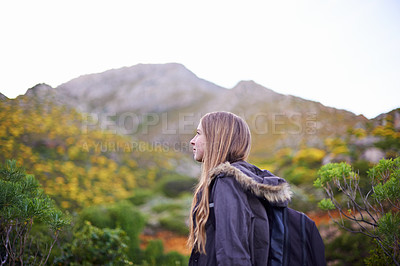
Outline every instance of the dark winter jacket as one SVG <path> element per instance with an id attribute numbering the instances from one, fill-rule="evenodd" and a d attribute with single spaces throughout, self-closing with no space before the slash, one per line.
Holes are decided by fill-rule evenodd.
<path id="1" fill-rule="evenodd" d="M 283 179 L 275 176 L 267 170 L 262 170 L 244 161 L 240 161 L 231 164 L 227 163 L 221 164 L 211 171 L 212 187 L 210 194 L 210 214 L 206 226 L 206 254 L 201 254 L 193 249 L 188 265 L 282 265 L 282 263 L 275 263 L 271 260 L 272 256 L 283 257 L 278 249 L 274 254 L 274 247 L 282 244 L 283 239 L 278 237 L 277 239 L 271 238 L 270 229 L 274 228 L 268 221 L 268 213 L 265 206 L 265 200 L 270 206 L 279 207 L 286 207 L 291 197 L 291 193 L 288 183 Z M 310 265 L 319 265 L 319 258 L 321 265 L 325 265 L 324 256 L 316 259 Z M 311 222 L 306 227 L 307 232 L 314 232 L 315 223 Z M 324 252 L 324 248 L 316 251 L 311 245 L 310 252 Z M 318 229 L 316 238 L 320 239 Z"/>

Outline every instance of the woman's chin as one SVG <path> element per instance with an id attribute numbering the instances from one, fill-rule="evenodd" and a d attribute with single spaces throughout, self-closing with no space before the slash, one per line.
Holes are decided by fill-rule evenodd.
<path id="1" fill-rule="evenodd" d="M 195 161 L 200 162 L 202 162 L 202 158 L 198 158 L 195 153 L 194 156 L 193 156 Z"/>

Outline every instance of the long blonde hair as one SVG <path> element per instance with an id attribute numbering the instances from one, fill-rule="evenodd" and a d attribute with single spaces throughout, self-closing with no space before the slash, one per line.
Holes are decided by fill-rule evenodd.
<path id="1" fill-rule="evenodd" d="M 246 122 L 238 116 L 229 112 L 213 112 L 207 114 L 202 117 L 200 122 L 205 136 L 206 142 L 204 150 L 202 169 L 200 179 L 196 187 L 190 213 L 190 232 L 188 240 L 188 244 L 191 249 L 195 248 L 198 251 L 205 254 L 206 234 L 205 225 L 209 215 L 209 190 L 210 181 L 209 171 L 222 163 L 227 162 L 231 163 L 242 160 L 246 160 L 250 152 L 251 144 L 251 137 L 250 130 Z"/>

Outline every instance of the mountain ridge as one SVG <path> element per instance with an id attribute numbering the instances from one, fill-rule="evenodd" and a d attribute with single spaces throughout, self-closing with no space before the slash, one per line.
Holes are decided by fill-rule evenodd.
<path id="1" fill-rule="evenodd" d="M 195 89 L 204 93 L 209 93 L 213 90 L 222 90 L 223 88 L 212 83 L 198 78 L 195 74 L 187 69 L 182 65 L 174 63 L 170 63 L 161 65 L 155 64 L 141 64 L 130 67 L 126 67 L 118 69 L 114 69 L 99 73 L 84 75 L 60 85 L 56 89 L 60 95 L 69 99 L 69 100 L 77 103 L 82 96 L 93 105 L 100 104 L 111 104 L 106 107 L 106 111 L 113 112 L 119 112 L 130 111 L 133 109 L 150 112 L 157 111 L 164 111 L 171 108 L 181 108 L 191 103 L 191 100 L 187 95 L 185 83 L 191 84 L 196 83 L 192 90 Z M 176 94 L 182 93 L 181 101 L 176 106 L 167 101 L 171 94 Z M 84 112 L 91 109 L 98 110 L 87 106 L 82 106 L 78 105 Z M 117 98 L 113 101 L 118 101 L 118 105 L 114 105 L 107 98 Z M 155 109 L 149 108 L 149 101 L 154 101 Z M 140 100 L 133 104 L 128 100 Z M 157 89 L 162 86 L 163 90 Z"/>
<path id="2" fill-rule="evenodd" d="M 133 139 L 138 139 L 153 143 L 157 142 L 191 152 L 187 145 L 202 115 L 214 111 L 229 111 L 240 115 L 248 122 L 253 134 L 254 151 L 262 156 L 267 156 L 282 147 L 289 146 L 297 150 L 301 145 L 321 146 L 324 138 L 331 136 L 345 134 L 348 127 L 359 126 L 368 120 L 349 111 L 325 106 L 319 102 L 307 100 L 296 96 L 280 94 L 251 80 L 238 82 L 233 88 L 227 89 L 198 77 L 184 66 L 176 63 L 165 64 L 139 64 L 134 66 L 108 70 L 104 72 L 84 75 L 71 80 L 53 89 L 44 83 L 27 90 L 26 97 L 35 95 L 40 98 L 51 97 L 51 101 L 67 105 L 95 117 L 97 123 L 102 128 L 112 125 L 120 133 L 131 135 Z"/>
<path id="3" fill-rule="evenodd" d="M 8 97 L 1 93 L 0 94 L 0 100 L 7 100 L 8 98 Z"/>
<path id="4" fill-rule="evenodd" d="M 225 88 L 205 80 L 198 77 L 183 65 L 178 63 L 168 63 L 164 64 L 139 64 L 128 67 L 124 67 L 112 69 L 101 72 L 89 74 L 85 74 L 64 83 L 52 89 L 60 92 L 60 96 L 67 97 L 71 100 L 71 98 L 76 100 L 80 97 L 96 98 L 96 94 L 87 95 L 89 93 L 88 89 L 92 89 L 93 83 L 99 83 L 104 82 L 105 75 L 109 80 L 121 76 L 117 74 L 128 69 L 130 74 L 134 73 L 142 68 L 147 68 L 147 70 L 155 70 L 160 72 L 160 67 L 167 66 L 172 66 L 174 68 L 188 71 L 193 77 L 205 82 L 220 90 L 232 90 L 239 94 L 251 93 L 254 94 L 255 90 L 260 91 L 268 92 L 269 95 L 278 95 L 278 97 L 292 97 L 298 100 L 302 100 L 322 105 L 322 106 L 336 110 L 348 112 L 355 115 L 355 114 L 350 111 L 329 106 L 326 106 L 317 101 L 307 99 L 289 94 L 285 94 L 279 93 L 260 84 L 253 80 L 241 80 L 236 85 L 231 88 Z M 30 95 L 29 91 L 34 90 L 39 85 L 45 85 L 51 87 L 51 86 L 44 83 L 40 83 L 27 90 L 26 94 Z M 78 92 L 78 90 L 86 87 L 83 94 Z M 155 81 L 155 77 L 151 77 L 146 79 Z M 356 116 L 366 117 L 361 114 Z M 85 87 L 85 83 L 91 85 Z M 140 75 L 145 76 L 145 74 L 139 74 L 136 75 Z M 249 88 L 253 89 L 250 92 Z M 104 83 L 110 83 L 109 81 Z M 136 94 L 131 96 L 137 96 Z M 383 113 L 377 116 L 377 117 L 383 114 Z"/>

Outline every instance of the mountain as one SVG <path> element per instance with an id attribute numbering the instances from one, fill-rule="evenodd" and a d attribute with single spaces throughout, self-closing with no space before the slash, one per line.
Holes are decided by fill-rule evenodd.
<path id="1" fill-rule="evenodd" d="M 390 115 L 393 125 L 393 126 L 396 130 L 400 130 L 400 108 L 397 108 L 387 113 L 381 114 L 376 117 L 373 119 L 372 120 L 375 125 L 383 125 L 387 122 L 385 122 Z"/>
<path id="2" fill-rule="evenodd" d="M 253 134 L 253 146 L 252 151 L 257 156 L 269 156 L 279 149 L 285 147 L 297 149 L 303 146 L 321 147 L 325 138 L 331 136 L 339 136 L 345 134 L 348 127 L 357 127 L 369 120 L 363 116 L 359 116 L 347 111 L 325 106 L 319 103 L 288 95 L 279 94 L 253 81 L 241 81 L 233 88 L 229 89 L 221 87 L 198 77 L 181 64 L 171 63 L 167 64 L 142 64 L 82 76 L 65 83 L 54 89 L 42 83 L 27 91 L 26 96 L 35 95 L 42 97 L 50 97 L 55 101 L 66 104 L 75 108 L 87 115 L 88 126 L 99 126 L 107 130 L 125 135 L 129 135 L 133 138 L 167 146 L 178 151 L 191 152 L 189 142 L 202 115 L 208 112 L 222 110 L 233 112 L 243 117 L 248 122 Z"/>
<path id="3" fill-rule="evenodd" d="M 4 95 L 5 94 L 0 93 L 0 101 L 2 100 L 6 100 L 9 98 Z"/>
<path id="4" fill-rule="evenodd" d="M 163 112 L 174 109 L 180 109 L 189 107 L 195 104 L 199 101 L 205 101 L 214 95 L 224 91 L 224 88 L 218 86 L 210 82 L 201 79 L 187 69 L 182 65 L 174 63 L 160 65 L 150 65 L 141 64 L 134 66 L 111 70 L 101 73 L 82 76 L 61 85 L 57 88 L 60 95 L 64 97 L 67 102 L 71 103 L 83 111 L 90 112 L 113 112 L 117 113 L 137 111 L 144 112 Z"/>

